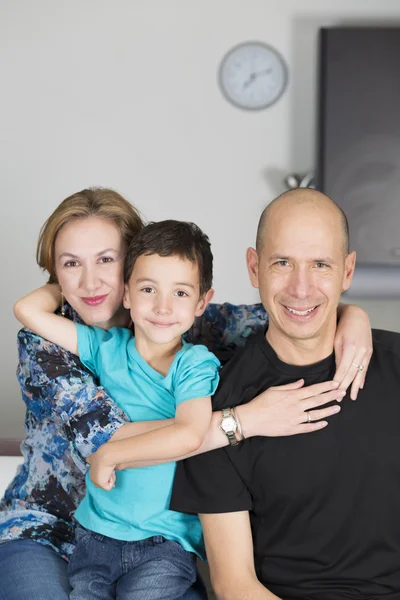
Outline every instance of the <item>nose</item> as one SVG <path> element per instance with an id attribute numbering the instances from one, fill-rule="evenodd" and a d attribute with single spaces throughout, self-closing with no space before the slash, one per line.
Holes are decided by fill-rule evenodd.
<path id="1" fill-rule="evenodd" d="M 171 299 L 167 296 L 162 295 L 157 293 L 154 306 L 154 310 L 156 314 L 163 315 L 167 315 L 171 314 L 172 310 Z"/>
<path id="2" fill-rule="evenodd" d="M 101 284 L 101 280 L 95 266 L 86 265 L 82 267 L 81 279 L 80 284 L 83 290 L 85 290 L 88 294 L 92 295 L 100 288 Z"/>
<path id="3" fill-rule="evenodd" d="M 292 297 L 297 299 L 302 300 L 306 299 L 311 293 L 313 288 L 313 279 L 312 275 L 306 267 L 302 267 L 298 266 L 292 271 L 290 278 L 289 287 L 289 291 Z"/>

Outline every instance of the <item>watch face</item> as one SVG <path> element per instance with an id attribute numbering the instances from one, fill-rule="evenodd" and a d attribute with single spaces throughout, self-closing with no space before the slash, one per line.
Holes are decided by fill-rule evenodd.
<path id="1" fill-rule="evenodd" d="M 221 427 L 225 433 L 230 432 L 236 432 L 237 426 L 237 424 L 235 420 L 232 416 L 229 416 L 225 418 L 224 417 L 221 423 Z"/>
<path id="2" fill-rule="evenodd" d="M 287 81 L 287 70 L 285 62 L 276 50 L 269 46 L 260 42 L 246 42 L 235 47 L 223 58 L 219 72 L 219 79 L 221 88 L 226 98 L 235 105 L 241 108 L 253 110 L 259 110 L 267 107 L 276 102 L 285 90 Z"/>

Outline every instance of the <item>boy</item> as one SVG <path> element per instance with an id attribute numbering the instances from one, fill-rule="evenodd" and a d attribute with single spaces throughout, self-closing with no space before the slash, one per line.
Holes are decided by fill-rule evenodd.
<path id="1" fill-rule="evenodd" d="M 171 512 L 168 507 L 176 463 L 114 472 L 115 465 L 134 460 L 170 459 L 195 450 L 201 445 L 211 418 L 210 397 L 217 387 L 219 362 L 205 347 L 188 345 L 180 338 L 192 325 L 195 318 L 203 313 L 212 296 L 212 256 L 208 239 L 195 224 L 172 221 L 148 224 L 136 237 L 126 253 L 124 275 L 125 284 L 124 307 L 129 309 L 135 328 L 135 338 L 128 329 L 114 328 L 108 331 L 73 323 L 53 313 L 60 303 L 59 285 L 46 285 L 16 303 L 14 311 L 18 319 L 33 331 L 79 355 L 83 363 L 98 376 L 100 382 L 133 421 L 173 419 L 158 429 L 132 438 L 104 445 L 94 458 L 96 483 L 104 489 L 98 489 L 87 476 L 87 492 L 75 515 L 80 526 L 77 531 L 77 547 L 70 564 L 71 599 L 96 598 L 152 599 L 181 597 L 195 580 L 195 553 L 203 557 L 201 529 L 197 517 Z"/>

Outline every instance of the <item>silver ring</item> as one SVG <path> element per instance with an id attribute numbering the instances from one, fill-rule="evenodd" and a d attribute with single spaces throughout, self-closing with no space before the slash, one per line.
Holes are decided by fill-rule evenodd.
<path id="1" fill-rule="evenodd" d="M 307 422 L 308 424 L 311 423 L 312 419 L 311 418 L 311 413 L 309 412 L 307 412 Z"/>
<path id="2" fill-rule="evenodd" d="M 360 373 L 363 371 L 364 367 L 363 365 L 355 363 L 354 361 L 352 364 L 352 365 L 358 369 Z"/>

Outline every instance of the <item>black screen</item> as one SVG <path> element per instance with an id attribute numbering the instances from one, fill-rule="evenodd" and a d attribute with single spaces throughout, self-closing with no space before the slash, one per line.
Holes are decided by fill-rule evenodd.
<path id="1" fill-rule="evenodd" d="M 400 264 L 400 28 L 327 28 L 320 31 L 320 102 L 317 168 L 317 187 L 330 196 L 344 209 L 350 224 L 351 249 L 357 250 L 358 262 L 366 264 Z"/>

